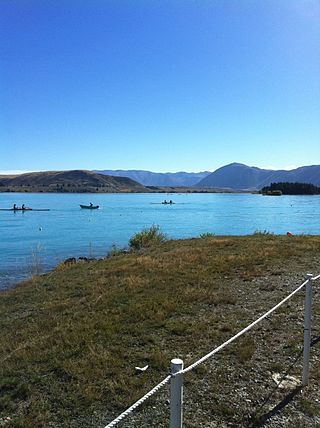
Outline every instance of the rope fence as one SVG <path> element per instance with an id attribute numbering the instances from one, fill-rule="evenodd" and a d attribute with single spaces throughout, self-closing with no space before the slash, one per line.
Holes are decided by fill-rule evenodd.
<path id="1" fill-rule="evenodd" d="M 235 335 L 219 346 L 189 366 L 184 369 L 180 372 L 176 373 L 174 376 L 181 373 L 182 374 L 186 373 L 190 371 L 211 357 L 241 336 L 242 335 L 251 329 L 257 324 L 272 313 L 281 306 L 300 290 L 307 284 L 308 280 L 307 280 L 296 289 L 290 294 L 275 306 L 256 320 Z"/>
<path id="2" fill-rule="evenodd" d="M 314 277 L 312 274 L 306 274 L 307 279 L 303 283 L 271 309 L 226 341 L 187 367 L 183 369 L 183 360 L 175 358 L 171 360 L 171 373 L 131 406 L 103 428 L 110 428 L 115 426 L 146 400 L 153 395 L 170 381 L 170 428 L 182 428 L 183 404 L 183 375 L 190 371 L 207 360 L 244 334 L 250 330 L 256 325 L 275 311 L 303 288 L 305 287 L 305 302 L 304 325 L 303 367 L 302 378 L 302 386 L 307 386 L 309 379 L 309 365 L 310 355 L 311 333 L 312 288 L 312 282 L 320 279 L 320 274 Z"/>
<path id="3" fill-rule="evenodd" d="M 115 426 L 123 419 L 128 415 L 136 408 L 138 407 L 145 401 L 153 395 L 165 385 L 170 381 L 171 375 L 168 375 L 167 377 L 160 382 L 151 390 L 142 397 L 126 410 L 122 413 L 115 419 L 106 426 L 105 428 L 110 428 Z"/>

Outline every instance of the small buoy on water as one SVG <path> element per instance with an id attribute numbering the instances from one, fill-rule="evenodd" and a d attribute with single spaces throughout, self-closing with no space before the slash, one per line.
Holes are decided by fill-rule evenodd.
<path id="1" fill-rule="evenodd" d="M 293 234 L 292 233 L 288 231 L 287 234 L 287 236 L 293 236 Z"/>

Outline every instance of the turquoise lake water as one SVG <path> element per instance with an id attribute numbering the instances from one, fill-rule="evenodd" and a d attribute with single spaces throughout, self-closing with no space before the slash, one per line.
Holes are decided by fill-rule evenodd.
<path id="1" fill-rule="evenodd" d="M 50 212 L 12 212 L 0 211 L 0 288 L 5 288 L 29 276 L 36 263 L 40 263 L 43 273 L 68 257 L 104 257 L 113 244 L 121 247 L 126 246 L 130 237 L 142 228 L 157 224 L 170 239 L 195 237 L 204 232 L 210 232 L 219 235 L 245 235 L 264 230 L 278 234 L 285 234 L 288 230 L 294 234 L 320 234 L 320 196 L 290 196 L 272 197 L 250 194 L 68 194 L 54 194 L 0 193 L 0 208 L 11 208 L 14 203 L 35 208 L 50 208 Z M 91 203 L 100 205 L 100 209 L 92 211 L 80 209 L 79 204 Z M 163 199 L 174 199 L 175 205 L 161 205 Z"/>

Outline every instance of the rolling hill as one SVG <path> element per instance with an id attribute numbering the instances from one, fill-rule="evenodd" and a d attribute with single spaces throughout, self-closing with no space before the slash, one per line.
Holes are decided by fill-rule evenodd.
<path id="1" fill-rule="evenodd" d="M 115 192 L 143 192 L 148 191 L 145 187 L 130 178 L 122 177 L 114 177 L 84 170 L 72 170 L 68 171 L 55 171 L 37 172 L 6 176 L 0 176 L 0 191 L 47 192 L 98 192 L 102 193 Z"/>

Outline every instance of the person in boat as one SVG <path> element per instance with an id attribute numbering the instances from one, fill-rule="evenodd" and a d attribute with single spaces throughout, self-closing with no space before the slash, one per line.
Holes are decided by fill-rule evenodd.
<path id="1" fill-rule="evenodd" d="M 25 204 L 22 204 L 21 209 L 24 210 L 26 209 Z"/>
<path id="2" fill-rule="evenodd" d="M 90 203 L 90 207 L 93 207 L 93 205 L 91 201 Z"/>
<path id="3" fill-rule="evenodd" d="M 16 210 L 18 208 L 14 202 L 13 209 L 14 210 Z"/>
<path id="4" fill-rule="evenodd" d="M 165 200 L 161 203 L 165 204 L 169 203 Z"/>
<path id="5" fill-rule="evenodd" d="M 169 204 L 173 204 L 173 201 L 171 200 L 170 199 Z"/>

